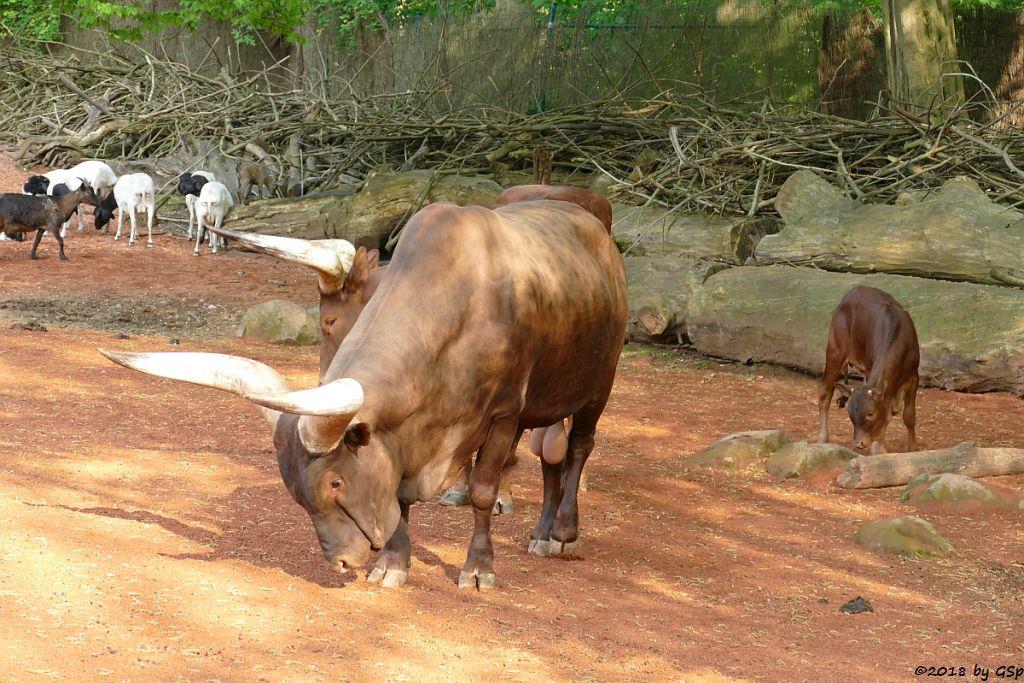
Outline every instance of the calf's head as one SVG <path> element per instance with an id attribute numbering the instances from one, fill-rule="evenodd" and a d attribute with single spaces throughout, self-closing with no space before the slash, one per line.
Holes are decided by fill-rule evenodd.
<path id="1" fill-rule="evenodd" d="M 890 407 L 882 391 L 878 388 L 869 386 L 862 386 L 854 389 L 842 384 L 835 385 L 841 394 L 837 402 L 840 407 L 845 406 L 854 428 L 853 444 L 858 448 L 865 448 L 876 441 L 881 441 L 883 437 L 890 418 Z"/>
<path id="2" fill-rule="evenodd" d="M 150 374 L 230 391 L 259 405 L 271 427 L 281 476 L 290 495 L 309 513 L 325 559 L 335 570 L 352 569 L 365 563 L 373 549 L 380 549 L 397 527 L 401 515 L 396 496 L 400 476 L 396 465 L 389 457 L 370 423 L 361 420 L 364 396 L 360 383 L 344 377 L 307 390 L 291 391 L 283 378 L 268 366 L 244 358 L 206 353 L 122 353 L 100 350 L 103 355 L 118 364 Z"/>

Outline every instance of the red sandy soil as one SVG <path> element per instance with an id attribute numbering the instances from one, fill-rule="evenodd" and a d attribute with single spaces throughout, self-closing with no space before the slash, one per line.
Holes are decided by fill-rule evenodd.
<path id="1" fill-rule="evenodd" d="M 316 350 L 259 344 L 192 329 L 173 347 L 165 330 L 116 339 L 116 322 L 102 331 L 55 324 L 44 316 L 0 310 L 0 680 L 575 680 L 907 680 L 917 666 L 1024 665 L 1024 514 L 910 507 L 898 501 L 898 490 L 841 491 L 825 483 L 773 481 L 756 467 L 736 475 L 684 470 L 680 460 L 727 432 L 778 427 L 795 440 L 815 435 L 814 380 L 780 369 L 720 364 L 678 351 L 628 345 L 589 467 L 589 490 L 581 496 L 581 543 L 571 559 L 535 558 L 525 550 L 541 499 L 539 465 L 525 450 L 512 477 L 516 513 L 495 518 L 497 589 L 483 594 L 455 587 L 471 528 L 471 512 L 428 503 L 413 508 L 414 559 L 406 586 L 389 591 L 326 568 L 311 525 L 281 485 L 266 426 L 251 404 L 224 393 L 142 376 L 108 363 L 94 349 L 210 350 L 252 357 L 281 370 L 298 387 L 316 382 Z M 67 263 L 58 262 L 52 240 L 32 263 L 25 243 L 0 243 L 0 301 L 75 299 L 102 307 L 160 299 L 160 307 L 215 305 L 229 311 L 271 297 L 313 303 L 313 279 L 302 271 L 242 252 L 194 258 L 185 240 L 161 234 L 154 249 L 127 246 L 89 230 L 69 236 Z M 1022 401 L 1007 395 L 966 395 L 927 389 L 918 397 L 919 433 L 926 448 L 961 442 L 1024 447 Z M 861 522 L 906 514 L 924 516 L 958 548 L 950 560 L 900 559 L 872 555 L 852 542 Z M 838 607 L 857 595 L 872 602 L 874 613 L 845 616 Z M 851 428 L 843 412 L 832 410 L 833 437 L 848 444 Z M 25 173 L 0 168 L 0 186 L 16 189 Z M 1024 475 L 990 480 L 1011 491 L 1024 491 Z M 49 329 L 44 333 L 10 327 L 35 316 Z M 890 429 L 890 450 L 903 447 L 904 430 Z"/>

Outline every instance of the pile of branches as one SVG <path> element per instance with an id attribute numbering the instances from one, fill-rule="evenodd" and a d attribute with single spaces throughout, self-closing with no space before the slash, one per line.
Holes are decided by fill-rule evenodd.
<path id="1" fill-rule="evenodd" d="M 183 64 L 140 52 L 138 59 L 65 48 L 59 58 L 30 45 L 12 45 L 2 55 L 7 75 L 0 82 L 0 139 L 21 162 L 58 166 L 80 158 L 123 159 L 180 157 L 184 148 L 209 148 L 230 159 L 263 161 L 276 175 L 302 179 L 307 192 L 358 181 L 384 166 L 396 170 L 420 168 L 507 180 L 511 172 L 532 170 L 536 158 L 550 159 L 555 179 L 582 172 L 606 177 L 606 187 L 619 198 L 685 210 L 749 216 L 773 213 L 774 197 L 786 178 L 798 169 L 815 170 L 859 199 L 885 203 L 904 191 L 934 188 L 954 174 L 969 175 L 1001 202 L 1024 204 L 1024 172 L 1013 161 L 1024 149 L 1024 135 L 995 119 L 977 126 L 959 111 L 944 117 L 879 107 L 870 122 L 775 107 L 725 108 L 697 96 L 665 95 L 642 101 L 613 98 L 529 115 L 487 107 L 449 109 L 440 90 L 425 88 L 388 96 L 359 97 L 352 88 L 292 87 L 296 80 L 282 66 L 243 75 L 201 73 Z"/>

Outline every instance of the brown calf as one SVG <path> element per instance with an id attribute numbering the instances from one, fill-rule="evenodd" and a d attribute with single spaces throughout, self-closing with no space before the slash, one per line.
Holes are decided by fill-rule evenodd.
<path id="1" fill-rule="evenodd" d="M 854 443 L 857 448 L 871 447 L 871 454 L 884 452 L 885 433 L 891 416 L 895 415 L 902 405 L 903 419 L 908 431 L 908 450 L 917 450 L 915 404 L 919 378 L 918 372 L 920 352 L 915 326 L 907 311 L 890 295 L 878 289 L 865 286 L 856 286 L 845 295 L 833 313 L 829 331 L 826 361 L 818 398 L 820 424 L 819 443 L 828 442 L 827 413 L 834 390 L 838 388 L 844 396 L 837 401 L 841 408 L 845 403 L 854 428 Z M 857 368 L 865 378 L 864 384 L 855 390 L 837 381 L 849 365 Z"/>

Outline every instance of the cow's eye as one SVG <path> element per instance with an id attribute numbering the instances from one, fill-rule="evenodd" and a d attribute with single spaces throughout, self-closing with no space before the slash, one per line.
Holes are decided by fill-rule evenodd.
<path id="1" fill-rule="evenodd" d="M 873 419 L 876 417 L 876 413 L 874 412 L 868 412 L 867 414 L 867 418 L 869 419 Z"/>
<path id="2" fill-rule="evenodd" d="M 324 323 L 325 327 L 329 328 L 334 326 L 337 322 L 337 318 L 335 317 L 325 318 Z"/>
<path id="3" fill-rule="evenodd" d="M 336 489 L 340 488 L 341 484 L 341 480 L 339 479 L 334 479 L 331 483 L 332 490 L 333 489 L 337 490 Z"/>

